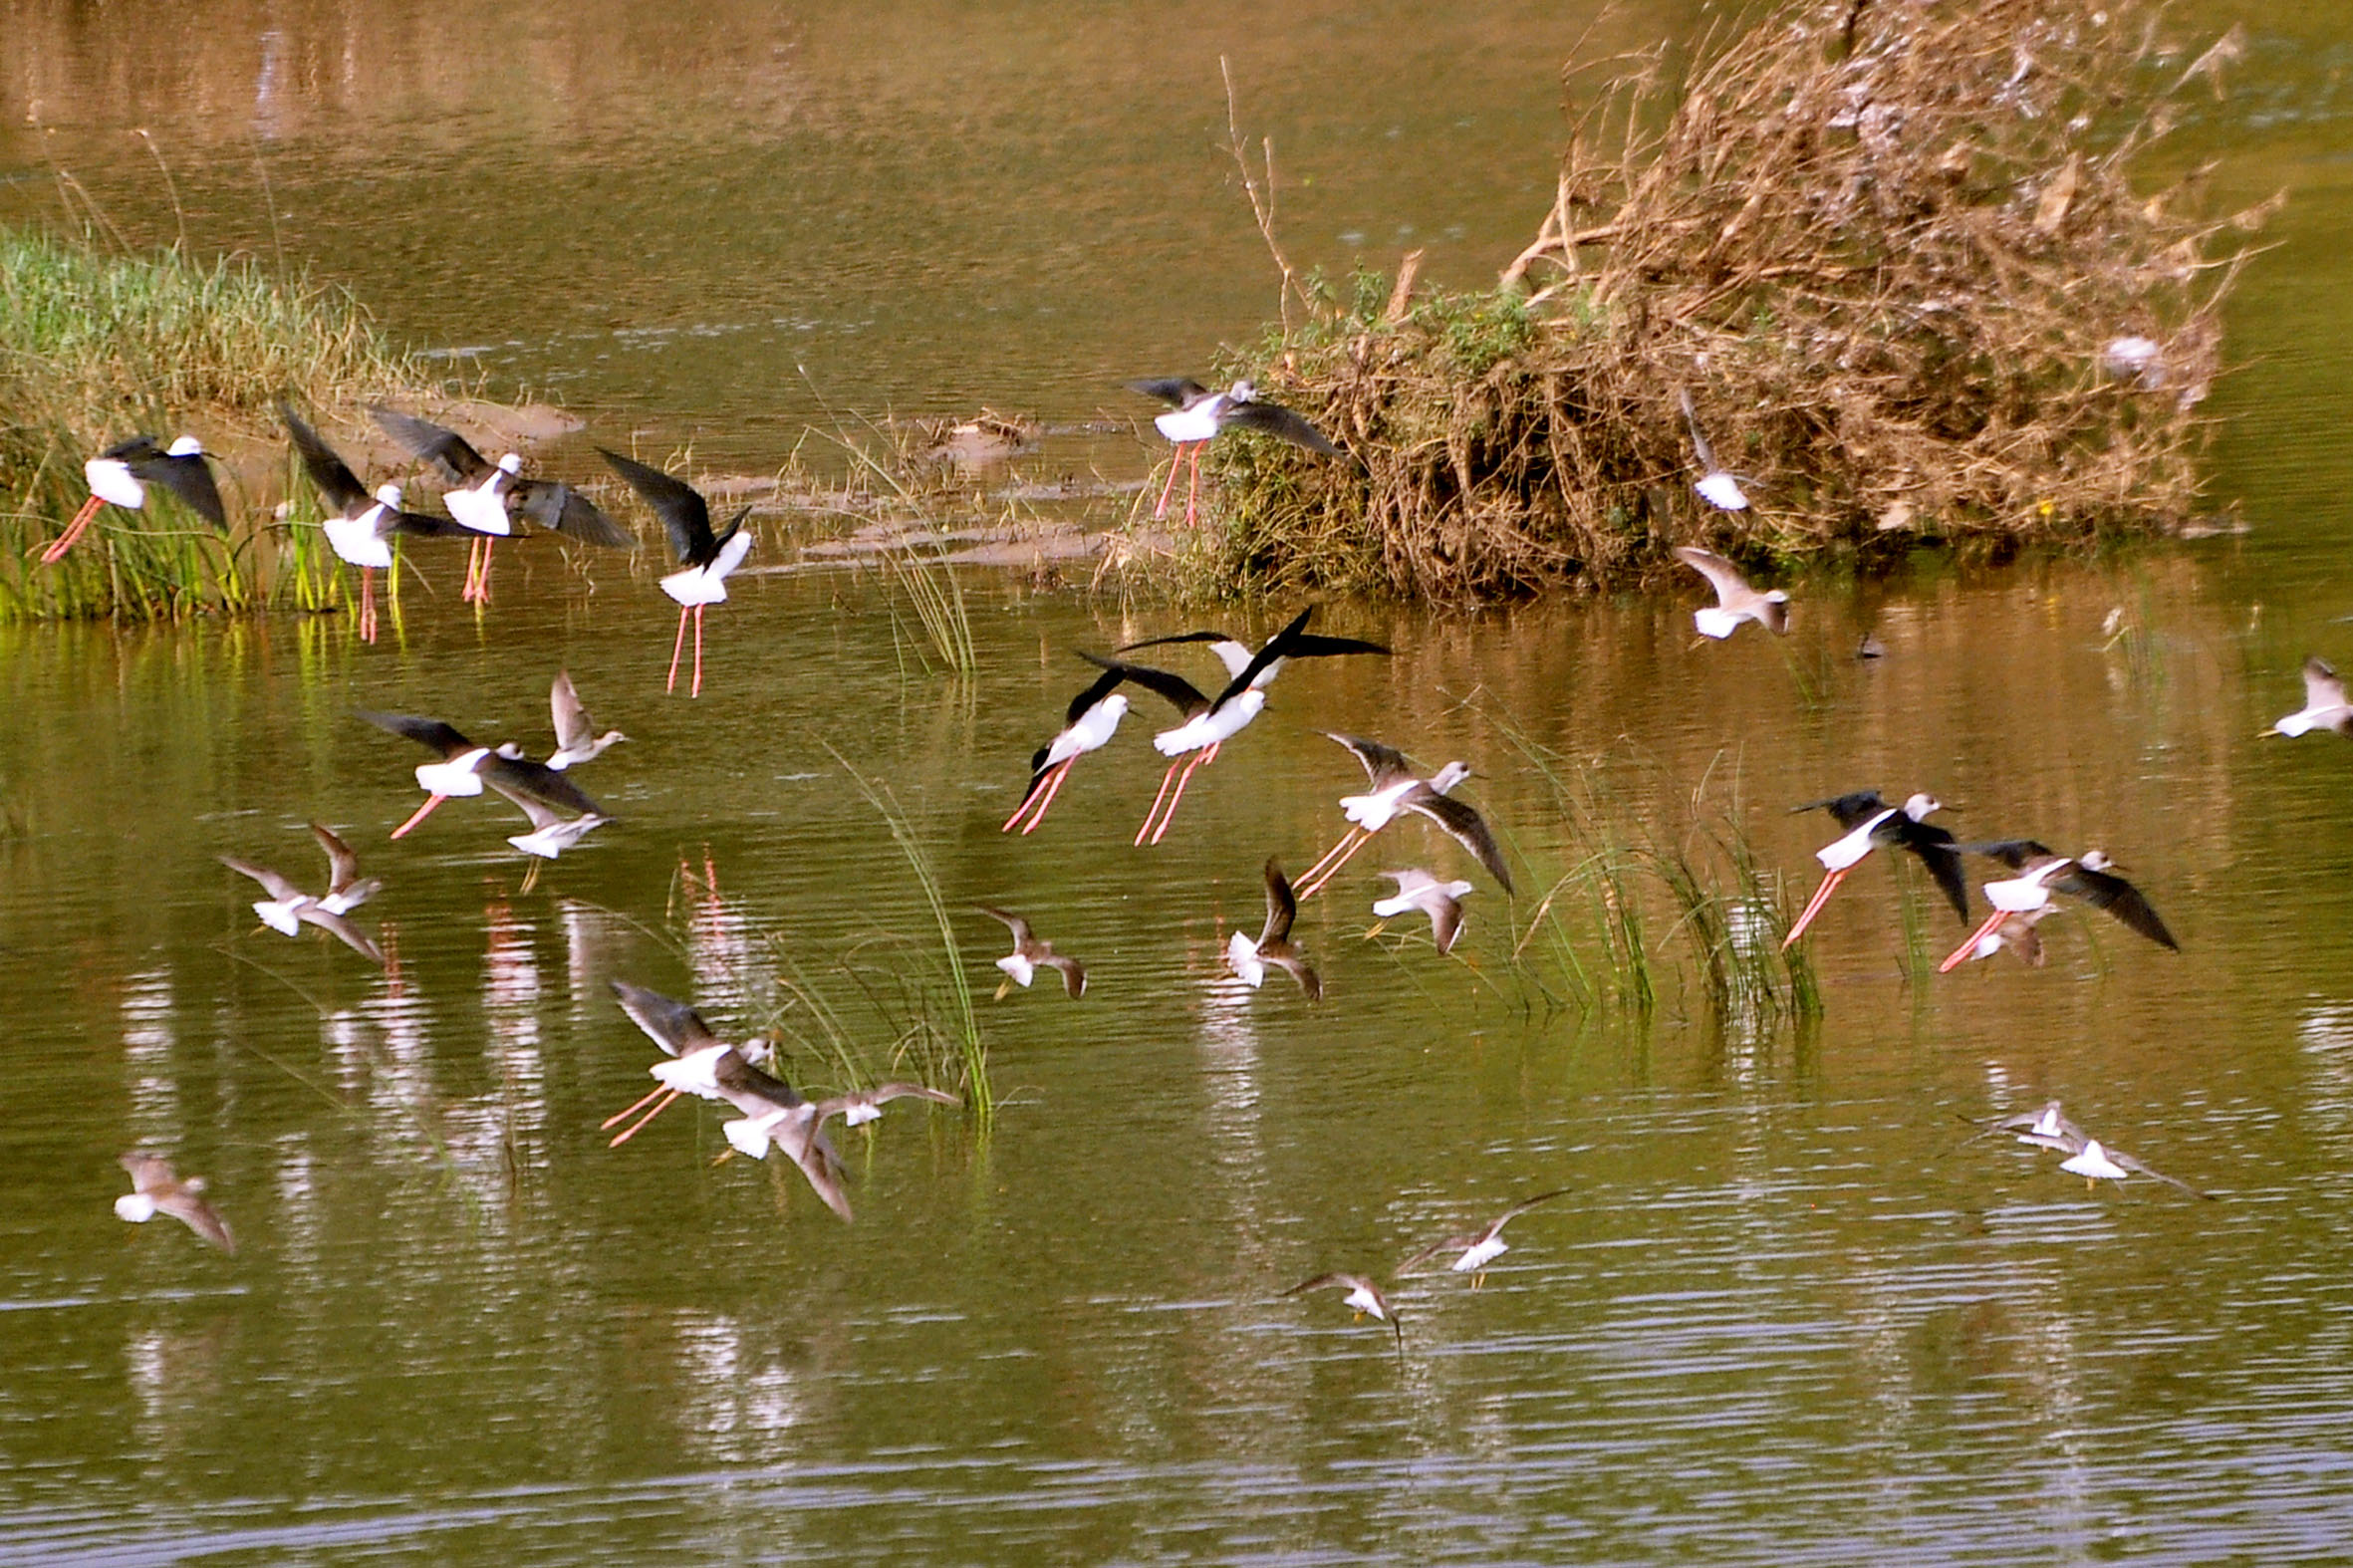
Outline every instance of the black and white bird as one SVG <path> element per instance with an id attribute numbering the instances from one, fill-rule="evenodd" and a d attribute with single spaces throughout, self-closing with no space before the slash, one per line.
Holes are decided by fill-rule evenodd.
<path id="1" fill-rule="evenodd" d="M 1466 763 L 1450 762 L 1427 779 L 1420 776 L 1404 754 L 1384 744 L 1353 735 L 1325 731 L 1326 736 L 1355 754 L 1371 784 L 1366 793 L 1342 797 L 1340 804 L 1352 828 L 1297 881 L 1298 898 L 1312 898 L 1368 840 L 1402 813 L 1415 813 L 1435 823 L 1476 858 L 1508 895 L 1515 891 L 1499 845 L 1478 811 L 1448 793 L 1471 774 Z"/>
<path id="2" fill-rule="evenodd" d="M 665 690 L 672 691 L 689 616 L 694 625 L 694 660 L 690 696 L 698 696 L 702 675 L 703 610 L 728 598 L 724 580 L 742 564 L 754 540 L 742 528 L 751 506 L 741 507 L 722 531 L 714 532 L 706 499 L 686 483 L 665 472 L 602 447 L 598 450 L 660 519 L 682 569 L 659 579 L 663 592 L 682 607 Z"/>
<path id="3" fill-rule="evenodd" d="M 414 776 L 428 798 L 391 837 L 402 838 L 447 798 L 479 796 L 487 785 L 532 815 L 531 801 L 555 814 L 611 820 L 599 806 L 562 773 L 516 753 L 511 745 L 496 749 L 478 745 L 446 722 L 422 717 L 360 710 L 356 716 L 387 731 L 410 739 L 439 754 L 440 761 L 417 765 Z M 535 831 L 541 826 L 533 815 Z"/>
<path id="4" fill-rule="evenodd" d="M 1174 672 L 1082 652 L 1081 657 L 1157 693 L 1176 707 L 1183 722 L 1153 737 L 1156 750 L 1173 759 L 1135 843 L 1158 843 L 1165 835 L 1192 771 L 1214 758 L 1222 743 L 1252 722 L 1265 707 L 1267 686 L 1283 666 L 1293 658 L 1370 653 L 1388 654 L 1387 647 L 1352 639 L 1322 637 L 1304 630 L 1314 611 L 1311 605 L 1244 659 L 1234 658 L 1241 645 L 1219 633 L 1191 633 L 1130 646 L 1140 648 L 1166 643 L 1207 641 L 1225 664 L 1231 677 L 1213 699 Z"/>
<path id="5" fill-rule="evenodd" d="M 1013 944 L 1013 952 L 994 960 L 995 965 L 1008 976 L 1005 985 L 1029 986 L 1038 967 L 1051 967 L 1060 973 L 1068 996 L 1076 1000 L 1084 995 L 1087 985 L 1087 970 L 1079 960 L 1056 952 L 1051 942 L 1038 938 L 1026 918 L 998 908 L 983 905 L 975 907 L 978 912 L 1008 926 Z M 1006 992 L 1001 984 L 998 996 Z"/>
<path id="6" fill-rule="evenodd" d="M 1036 829 L 1077 759 L 1108 744 L 1131 705 L 1128 697 L 1117 689 L 1128 677 L 1118 668 L 1108 669 L 1068 703 L 1065 726 L 1031 757 L 1031 780 L 1020 804 L 1000 831 L 1009 831 L 1026 816 L 1030 819 L 1020 829 L 1025 836 Z"/>
<path id="7" fill-rule="evenodd" d="M 1190 476 L 1185 524 L 1189 527 L 1196 519 L 1199 448 L 1230 427 L 1253 429 L 1326 456 L 1341 456 L 1340 448 L 1303 416 L 1290 409 L 1259 398 L 1254 384 L 1242 379 L 1223 391 L 1212 391 L 1187 378 L 1133 380 L 1128 389 L 1171 404 L 1172 410 L 1155 416 L 1155 426 L 1175 447 L 1170 473 L 1154 515 L 1156 520 L 1165 517 L 1176 472 L 1189 456 Z"/>
<path id="8" fill-rule="evenodd" d="M 131 511 L 143 511 L 149 485 L 159 485 L 216 529 L 227 529 L 225 509 L 201 443 L 193 435 L 182 435 L 163 447 L 153 437 L 141 434 L 119 443 L 85 462 L 85 476 L 92 494 L 63 532 L 42 552 L 41 563 L 54 565 L 79 540 L 103 506 L 110 503 Z"/>
<path id="9" fill-rule="evenodd" d="M 393 567 L 392 541 L 397 536 L 438 538 L 465 537 L 471 532 L 452 519 L 402 510 L 400 487 L 387 483 L 371 494 L 340 455 L 288 405 L 280 403 L 281 416 L 323 507 L 322 527 L 331 548 L 341 560 L 362 570 L 363 594 L 357 629 L 362 642 L 377 641 L 378 620 L 373 589 L 374 573 Z"/>
<path id="10" fill-rule="evenodd" d="M 2064 894 L 2101 909 L 2147 938 L 2172 950 L 2180 945 L 2145 896 L 2113 869 L 2113 863 L 2098 849 L 2073 857 L 2060 856 L 2034 840 L 2013 840 L 1957 846 L 1960 853 L 1981 855 L 2009 868 L 2018 875 L 1980 885 L 1993 911 L 1984 922 L 1939 966 L 1942 973 L 1992 951 L 1984 945 L 2010 918 L 2038 918 L 2049 910 L 2052 894 Z"/>
<path id="11" fill-rule="evenodd" d="M 253 911 L 266 926 L 290 937 L 297 935 L 303 922 L 316 925 L 382 967 L 388 962 L 380 945 L 345 917 L 381 891 L 381 879 L 359 877 L 357 856 L 343 839 L 323 825 L 314 823 L 309 829 L 330 861 L 330 881 L 324 895 L 311 895 L 275 870 L 226 854 L 217 857 L 224 866 L 260 884 L 270 898 L 252 904 Z"/>
<path id="12" fill-rule="evenodd" d="M 527 521 L 588 544 L 617 549 L 631 549 L 635 539 L 579 492 L 563 482 L 520 477 L 521 458 L 509 451 L 493 465 L 459 434 L 435 423 L 379 404 L 369 408 L 380 425 L 409 453 L 432 469 L 448 487 L 441 498 L 451 518 L 476 535 L 461 599 L 472 602 L 488 601 L 491 547 L 496 539 L 517 533 L 517 521 Z"/>
<path id="13" fill-rule="evenodd" d="M 1266 915 L 1260 935 L 1254 939 L 1238 928 L 1228 935 L 1227 964 L 1240 979 L 1253 988 L 1261 987 L 1266 967 L 1280 967 L 1297 981 L 1311 1002 L 1322 1000 L 1322 982 L 1290 935 L 1297 911 L 1293 890 L 1275 859 L 1269 858 L 1264 867 Z"/>
<path id="14" fill-rule="evenodd" d="M 1859 791 L 1798 806 L 1792 812 L 1826 809 L 1846 832 L 1815 854 L 1826 875 L 1780 945 L 1785 949 L 1798 940 L 1849 873 L 1878 847 L 1902 848 L 1918 857 L 1963 920 L 1968 918 L 1966 890 L 1953 836 L 1948 830 L 1927 824 L 1924 818 L 1943 808 L 1933 796 L 1916 792 L 1900 807 L 1889 806 L 1876 791 Z"/>
<path id="15" fill-rule="evenodd" d="M 236 1249 L 230 1229 L 215 1208 L 201 1196 L 206 1184 L 203 1177 L 177 1178 L 167 1159 L 154 1154 L 136 1151 L 121 1155 L 119 1164 L 131 1176 L 133 1190 L 115 1199 L 114 1208 L 120 1218 L 134 1223 L 145 1223 L 160 1212 L 182 1221 L 202 1239 L 233 1255 Z"/>

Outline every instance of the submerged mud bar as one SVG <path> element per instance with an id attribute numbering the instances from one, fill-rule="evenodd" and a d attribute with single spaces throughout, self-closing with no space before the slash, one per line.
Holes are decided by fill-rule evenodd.
<path id="1" fill-rule="evenodd" d="M 2186 185 L 2138 190 L 2129 171 L 2172 125 L 2180 96 L 2213 87 L 2238 48 L 2235 35 L 2179 51 L 2159 34 L 2157 6 L 2027 0 L 1839 0 L 1797 6 L 1674 62 L 1664 47 L 1636 57 L 1595 93 L 1574 61 L 1566 75 L 1577 112 L 1551 211 L 1492 292 L 1444 293 L 1364 273 L 1340 287 L 1283 267 L 1286 323 L 1239 366 L 1337 438 L 1364 466 L 1309 463 L 1266 442 L 1215 447 L 1226 525 L 1207 545 L 1219 577 L 1260 589 L 1369 588 L 1458 603 L 1629 582 L 1661 569 L 1672 545 L 1702 542 L 1738 559 L 1892 555 L 1926 539 L 1996 548 L 2182 525 L 2198 503 L 2203 399 L 2220 364 L 2220 309 L 2268 207 L 2219 218 L 2195 211 Z M 1749 506 L 1722 511 L 1692 488 L 1727 470 Z"/>

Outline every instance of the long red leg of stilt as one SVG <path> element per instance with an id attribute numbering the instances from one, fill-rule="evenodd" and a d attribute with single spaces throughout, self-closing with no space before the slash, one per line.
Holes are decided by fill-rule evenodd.
<path id="1" fill-rule="evenodd" d="M 706 606 L 698 605 L 694 608 L 694 650 L 693 670 L 690 697 L 698 697 L 702 677 L 703 655 L 703 616 Z"/>
<path id="2" fill-rule="evenodd" d="M 391 838 L 397 839 L 405 835 L 435 809 L 446 797 L 439 794 L 429 794 L 426 800 L 409 819 L 392 833 Z"/>
<path id="3" fill-rule="evenodd" d="M 474 601 L 479 568 L 481 538 L 477 535 L 470 540 L 467 566 L 463 585 L 461 589 L 461 603 Z"/>
<path id="4" fill-rule="evenodd" d="M 689 613 L 688 607 L 681 607 L 679 623 L 673 646 L 673 654 L 669 667 L 668 677 L 665 687 L 665 692 L 674 692 L 675 677 L 683 646 Z"/>
<path id="5" fill-rule="evenodd" d="M 1022 830 L 1024 835 L 1034 832 L 1060 789 L 1076 758 L 1066 760 L 1058 766 L 1046 789 L 1044 797 L 1039 803 L 1030 821 Z"/>
<path id="6" fill-rule="evenodd" d="M 1194 525 L 1196 515 L 1198 478 L 1198 455 L 1202 442 L 1195 442 L 1192 446 L 1189 468 L 1188 497 L 1185 523 L 1188 528 Z"/>
<path id="7" fill-rule="evenodd" d="M 492 559 L 496 537 L 485 537 L 483 543 L 481 569 L 476 596 L 476 603 L 486 605 L 490 597 Z"/>
<path id="8" fill-rule="evenodd" d="M 69 551 L 106 503 L 101 497 L 94 494 L 86 502 L 64 532 L 43 551 L 40 559 L 43 564 L 53 564 Z"/>
<path id="9" fill-rule="evenodd" d="M 1996 910 L 1988 917 L 1966 940 L 1940 964 L 1939 973 L 1949 972 L 1969 958 L 1978 944 L 1989 935 L 2008 917 L 2009 912 Z"/>
<path id="10" fill-rule="evenodd" d="M 1034 776 L 1030 787 L 1001 827 L 999 832 L 1010 832 L 1040 799 L 1054 772 L 1066 764 L 1056 764 Z"/>
<path id="11" fill-rule="evenodd" d="M 1173 490 L 1175 479 L 1185 454 L 1185 443 L 1178 443 L 1174 446 L 1170 471 L 1154 515 L 1155 521 L 1164 519 Z"/>
<path id="12" fill-rule="evenodd" d="M 1348 862 L 1372 835 L 1360 829 L 1354 829 L 1335 845 L 1331 851 L 1294 885 L 1296 898 L 1303 899 L 1310 897 L 1328 883 L 1338 870 Z"/>
<path id="13" fill-rule="evenodd" d="M 1151 832 L 1160 813 L 1162 804 L 1180 765 L 1181 760 L 1173 760 L 1169 766 L 1151 809 L 1134 841 L 1135 845 L 1142 846 Z"/>
<path id="14" fill-rule="evenodd" d="M 632 1139 L 680 1096 L 681 1091 L 667 1090 L 665 1097 L 658 1102 L 638 1122 L 615 1136 L 609 1143 L 609 1147 L 617 1148 Z"/>
<path id="15" fill-rule="evenodd" d="M 363 602 L 361 610 L 359 631 L 363 642 L 374 643 L 377 636 L 377 622 L 373 589 L 373 568 L 363 567 Z"/>
<path id="16" fill-rule="evenodd" d="M 1165 835 L 1185 787 L 1194 771 L 1208 759 L 1205 752 L 1194 756 L 1177 780 L 1159 827 L 1154 833 L 1151 842 L 1157 845 Z"/>
<path id="17" fill-rule="evenodd" d="M 1330 867 L 1326 868 L 1310 887 L 1297 893 L 1297 897 L 1304 898 L 1321 891 L 1345 864 L 1370 840 L 1371 833 L 1363 833 L 1354 840 Z"/>
<path id="18" fill-rule="evenodd" d="M 655 1087 L 631 1106 L 600 1123 L 600 1130 L 608 1130 L 638 1113 L 653 1101 L 667 1092 L 667 1086 L 657 1083 Z"/>
<path id="19" fill-rule="evenodd" d="M 1798 919 L 1792 926 L 1780 946 L 1784 950 L 1798 939 L 1816 916 L 1851 869 L 1843 868 L 1828 872 Z"/>

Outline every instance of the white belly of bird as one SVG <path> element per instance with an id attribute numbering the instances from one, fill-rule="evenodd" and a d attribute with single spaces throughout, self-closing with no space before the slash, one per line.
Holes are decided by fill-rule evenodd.
<path id="1" fill-rule="evenodd" d="M 1217 414 L 1221 405 L 1220 399 L 1208 398 L 1188 407 L 1164 412 L 1155 417 L 1155 428 L 1174 444 L 1209 440 L 1219 432 Z"/>
<path id="2" fill-rule="evenodd" d="M 665 594 L 684 608 L 724 602 L 728 597 L 723 577 L 706 566 L 681 570 L 661 578 L 658 583 Z"/>
<path id="3" fill-rule="evenodd" d="M 389 569 L 393 564 L 389 539 L 378 534 L 377 528 L 387 509 L 379 502 L 358 519 L 330 518 L 323 520 L 323 528 L 332 549 L 344 562 L 365 568 Z"/>
<path id="4" fill-rule="evenodd" d="M 129 509 L 137 510 L 143 508 L 144 486 L 130 470 L 127 464 L 118 459 L 94 458 L 85 463 L 85 474 L 91 492 L 107 502 Z"/>
<path id="5" fill-rule="evenodd" d="M 1246 727 L 1261 711 L 1265 702 L 1264 692 L 1253 685 L 1222 706 L 1201 714 L 1173 729 L 1156 734 L 1154 744 L 1161 755 L 1172 757 L 1219 743 Z"/>
<path id="6" fill-rule="evenodd" d="M 1065 729 L 1049 746 L 1046 765 L 1052 765 L 1100 748 L 1110 741 L 1128 709 L 1128 699 L 1122 694 L 1114 693 L 1082 715 L 1079 721 Z"/>
<path id="7" fill-rule="evenodd" d="M 1017 952 L 995 959 L 995 965 L 1019 985 L 1026 988 L 1031 984 L 1036 968 L 1030 960 Z"/>
<path id="8" fill-rule="evenodd" d="M 453 489 L 444 492 L 443 503 L 451 518 L 470 530 L 487 535 L 508 536 L 512 531 L 501 489 L 506 477 L 503 471 L 494 474 L 476 487 Z"/>
<path id="9" fill-rule="evenodd" d="M 476 770 L 489 753 L 487 748 L 476 748 L 454 759 L 440 763 L 419 764 L 414 770 L 417 784 L 430 794 L 452 797 L 469 797 L 481 795 L 484 786 Z"/>
<path id="10" fill-rule="evenodd" d="M 750 1158 L 764 1160 L 773 1146 L 775 1132 L 791 1113 L 783 1108 L 759 1117 L 736 1120 L 723 1124 L 722 1131 L 730 1145 L 738 1152 Z"/>
<path id="11" fill-rule="evenodd" d="M 152 1218 L 157 1211 L 155 1203 L 145 1195 L 134 1192 L 119 1196 L 114 1203 L 115 1212 L 124 1220 L 135 1223 L 143 1223 Z"/>
<path id="12" fill-rule="evenodd" d="M 1415 781 L 1407 780 L 1379 791 L 1361 795 L 1343 797 L 1340 803 L 1346 818 L 1369 833 L 1379 831 L 1398 815 L 1400 799 L 1413 787 Z"/>
<path id="13" fill-rule="evenodd" d="M 719 1098 L 715 1070 L 719 1056 L 729 1047 L 721 1046 L 705 1046 L 679 1057 L 654 1063 L 649 1071 L 666 1088 L 707 1099 Z"/>
<path id="14" fill-rule="evenodd" d="M 1872 817 L 1847 834 L 1817 852 L 1817 861 L 1828 870 L 1845 870 L 1857 864 L 1869 854 L 1873 847 L 1872 832 L 1896 814 L 1896 808 L 1889 808 Z"/>
<path id="15" fill-rule="evenodd" d="M 1982 890 L 1988 903 L 1995 909 L 2010 914 L 2025 914 L 2041 910 L 2049 904 L 2050 895 L 2040 877 L 2024 877 L 1983 884 Z"/>
<path id="16" fill-rule="evenodd" d="M 1721 640 L 1730 637 L 1739 625 L 1742 618 L 1718 607 L 1705 607 L 1695 612 L 1695 621 L 1697 628 L 1701 635 L 1710 639 Z"/>
<path id="17" fill-rule="evenodd" d="M 1227 961 L 1235 974 L 1254 989 L 1262 985 L 1265 969 L 1258 956 L 1256 940 L 1238 930 L 1230 934 L 1227 951 Z"/>
<path id="18" fill-rule="evenodd" d="M 1711 505 L 1726 511 L 1740 511 L 1748 508 L 1749 502 L 1734 476 L 1727 472 L 1718 471 L 1707 474 L 1698 481 L 1695 487 L 1699 494 Z"/>
<path id="19" fill-rule="evenodd" d="M 257 916 L 270 928 L 290 937 L 299 934 L 298 911 L 312 901 L 306 898 L 288 900 L 255 902 L 252 907 Z"/>
<path id="20" fill-rule="evenodd" d="M 1509 1249 L 1508 1245 L 1499 1236 L 1478 1243 L 1465 1251 L 1451 1266 L 1453 1272 L 1469 1272 L 1479 1269 Z"/>
<path id="21" fill-rule="evenodd" d="M 2126 1179 L 2129 1174 L 2125 1169 L 2111 1161 L 2098 1141 L 2088 1141 L 2083 1151 L 2071 1159 L 2062 1163 L 2061 1170 L 2091 1178 L 2121 1180 Z"/>
<path id="22" fill-rule="evenodd" d="M 1343 1303 L 1376 1319 L 1386 1321 L 1386 1314 L 1378 1300 L 1364 1287 L 1360 1286 L 1352 1290 Z"/>

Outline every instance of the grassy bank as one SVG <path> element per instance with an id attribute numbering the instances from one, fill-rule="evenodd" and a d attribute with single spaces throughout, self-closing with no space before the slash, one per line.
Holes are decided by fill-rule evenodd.
<path id="1" fill-rule="evenodd" d="M 1456 603 L 1500 599 L 1572 584 L 1614 587 L 1660 569 L 1673 543 L 1706 543 L 1743 559 L 1894 555 L 1928 539 L 1999 549 L 2178 524 L 2199 505 L 2200 403 L 2220 367 L 2220 308 L 2264 212 L 2211 216 L 2190 187 L 2143 178 L 2184 98 L 2215 85 L 2236 42 L 2174 50 L 2142 0 L 1932 0 L 1902 6 L 1820 0 L 1709 38 L 1686 61 L 1662 49 L 1566 74 L 1575 117 L 1552 210 L 1492 291 L 1417 290 L 1411 276 L 1320 280 L 1292 270 L 1261 207 L 1283 282 L 1283 326 L 1224 368 L 1311 416 L 1360 461 L 1330 463 L 1258 438 L 1210 446 L 1224 502 L 1194 570 L 1210 582 L 1268 591 L 1368 588 Z M 1680 406 L 1687 392 L 1722 464 L 1743 477 L 1753 508 L 1716 513 L 1693 494 L 1695 448 Z"/>
<path id="2" fill-rule="evenodd" d="M 348 295 L 238 260 L 199 264 L 172 250 L 141 257 L 109 254 L 87 241 L 0 230 L 0 620 L 126 615 L 142 618 L 281 603 L 319 606 L 339 592 L 315 530 L 270 530 L 258 497 L 283 495 L 284 445 L 273 409 L 281 396 L 311 407 L 417 394 L 439 380 L 390 345 Z M 135 518 L 113 512 L 58 566 L 44 568 L 27 557 L 56 533 L 84 500 L 83 458 L 136 432 L 195 435 L 226 462 L 223 490 L 233 526 L 225 539 L 176 508 L 155 505 Z"/>

